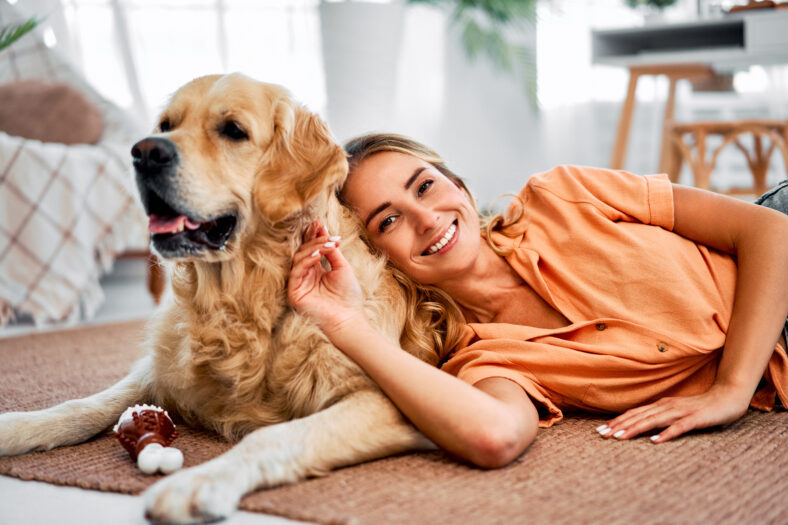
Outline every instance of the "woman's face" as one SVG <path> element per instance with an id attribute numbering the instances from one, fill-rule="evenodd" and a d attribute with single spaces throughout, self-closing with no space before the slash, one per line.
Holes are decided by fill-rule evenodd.
<path id="1" fill-rule="evenodd" d="M 460 276 L 472 267 L 478 256 L 480 243 L 480 224 L 475 210 L 464 191 L 447 178 L 429 163 L 411 155 L 397 152 L 381 152 L 366 158 L 357 166 L 344 188 L 344 197 L 365 224 L 371 243 L 388 257 L 391 263 L 417 282 L 424 284 L 438 284 L 443 281 Z"/>

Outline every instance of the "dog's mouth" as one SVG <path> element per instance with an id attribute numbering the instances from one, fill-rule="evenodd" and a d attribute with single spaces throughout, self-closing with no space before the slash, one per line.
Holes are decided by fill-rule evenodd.
<path id="1" fill-rule="evenodd" d="M 151 240 L 158 251 L 165 257 L 183 255 L 207 249 L 214 250 L 223 249 L 235 229 L 237 222 L 237 215 L 232 213 L 201 221 L 179 212 L 152 191 L 148 196 L 147 209 L 149 217 L 149 230 L 152 235 Z"/>

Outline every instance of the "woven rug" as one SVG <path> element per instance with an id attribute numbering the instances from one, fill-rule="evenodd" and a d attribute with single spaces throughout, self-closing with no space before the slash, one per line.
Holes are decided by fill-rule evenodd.
<path id="1" fill-rule="evenodd" d="M 726 428 L 700 432 L 657 446 L 644 438 L 626 442 L 599 439 L 594 430 L 604 419 L 575 416 L 550 429 L 541 430 L 535 443 L 512 466 L 487 472 L 458 462 L 440 452 L 405 454 L 335 471 L 325 477 L 251 494 L 242 500 L 241 508 L 321 523 L 381 524 L 388 523 L 550 523 L 640 523 L 750 523 L 784 525 L 788 522 L 788 412 L 763 413 L 753 412 Z M 142 322 L 127 322 L 0 340 L 0 411 L 40 409 L 70 398 L 88 395 L 106 387 L 124 375 L 130 364 L 141 355 Z M 0 474 L 105 491 L 137 494 L 161 477 L 141 474 L 109 432 L 81 445 L 0 459 Z M 186 466 L 198 464 L 218 455 L 230 446 L 216 435 L 179 425 L 177 445 L 184 453 Z"/>

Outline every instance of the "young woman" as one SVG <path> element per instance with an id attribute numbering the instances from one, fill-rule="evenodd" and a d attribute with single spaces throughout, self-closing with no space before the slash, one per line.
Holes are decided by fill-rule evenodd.
<path id="1" fill-rule="evenodd" d="M 289 283 L 289 300 L 296 309 L 314 319 L 334 344 L 357 362 L 420 430 L 441 447 L 484 468 L 507 465 L 533 441 L 538 426 L 548 426 L 562 417 L 562 408 L 622 414 L 597 429 L 601 436 L 627 439 L 663 428 L 650 439 L 659 444 L 694 429 L 729 423 L 741 417 L 749 406 L 770 410 L 777 400 L 788 406 L 788 361 L 783 334 L 788 332 L 788 217 L 774 210 L 688 187 L 672 185 L 664 175 L 642 177 L 611 170 L 564 166 L 531 177 L 506 215 L 493 217 L 483 227 L 467 188 L 431 149 L 398 135 L 369 135 L 349 142 L 350 174 L 340 196 L 364 224 L 370 245 L 385 254 L 410 298 L 412 314 L 404 338 L 416 344 L 432 344 L 441 361 L 441 368 L 419 361 L 372 329 L 361 307 L 361 290 L 336 241 L 320 224 L 312 225 L 294 262 Z M 761 200 L 786 206 L 788 180 Z M 330 261 L 330 272 L 320 266 L 321 256 Z"/>

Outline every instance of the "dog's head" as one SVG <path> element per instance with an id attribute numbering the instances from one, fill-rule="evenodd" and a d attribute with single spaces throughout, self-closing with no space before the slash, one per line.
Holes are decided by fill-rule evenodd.
<path id="1" fill-rule="evenodd" d="M 166 259 L 217 261 L 230 259 L 261 221 L 274 225 L 297 213 L 314 198 L 342 183 L 347 172 L 345 152 L 335 143 L 321 119 L 293 101 L 286 90 L 278 86 L 257 82 L 238 74 L 201 77 L 180 88 L 160 117 L 153 134 L 135 144 L 132 153 L 138 189 L 148 217 L 153 248 Z"/>

